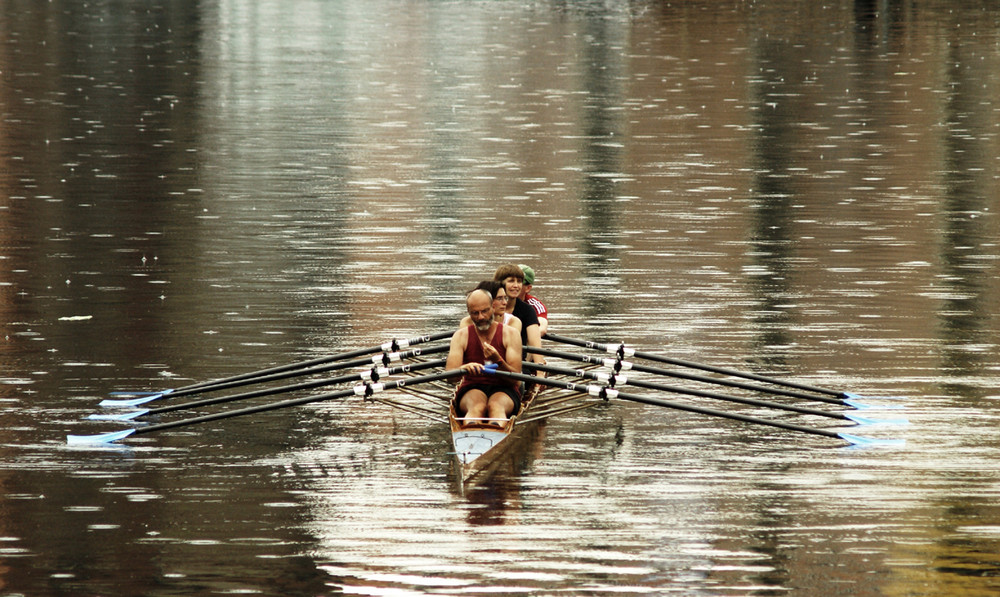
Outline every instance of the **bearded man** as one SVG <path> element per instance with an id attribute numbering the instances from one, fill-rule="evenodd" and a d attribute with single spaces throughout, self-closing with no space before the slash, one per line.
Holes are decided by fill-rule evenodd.
<path id="1" fill-rule="evenodd" d="M 520 335 L 513 327 L 499 324 L 494 320 L 493 299 L 485 290 L 478 289 L 469 293 L 467 300 L 467 310 L 472 323 L 459 329 L 453 334 L 446 363 L 446 370 L 461 368 L 466 371 L 456 392 L 457 409 L 465 424 L 485 424 L 501 428 L 511 415 L 518 412 L 521 400 L 520 385 L 516 380 L 492 375 L 484 371 L 487 365 L 495 365 L 498 369 L 517 373 L 521 372 L 522 345 Z"/>

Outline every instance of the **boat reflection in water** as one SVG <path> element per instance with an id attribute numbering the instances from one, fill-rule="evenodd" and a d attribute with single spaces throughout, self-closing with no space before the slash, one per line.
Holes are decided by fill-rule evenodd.
<path id="1" fill-rule="evenodd" d="M 480 526 L 497 526 L 510 523 L 521 503 L 522 482 L 534 463 L 542 454 L 546 431 L 546 420 L 536 420 L 517 426 L 517 437 L 508 442 L 502 453 L 469 479 L 462 479 L 463 466 L 457 458 L 452 460 L 452 471 L 457 493 L 466 499 L 469 505 L 467 520 L 470 524 Z"/>

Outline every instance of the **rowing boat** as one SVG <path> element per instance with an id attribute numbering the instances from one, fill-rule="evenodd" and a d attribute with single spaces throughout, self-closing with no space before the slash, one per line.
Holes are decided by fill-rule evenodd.
<path id="1" fill-rule="evenodd" d="M 449 421 L 459 478 L 464 484 L 489 469 L 510 447 L 521 434 L 525 426 L 537 419 L 526 419 L 542 388 L 541 384 L 530 384 L 522 399 L 520 410 L 505 421 L 500 429 L 490 420 L 470 420 L 461 416 L 457 411 L 455 400 L 450 400 Z"/>
<path id="2" fill-rule="evenodd" d="M 624 345 L 611 345 L 547 334 L 549 340 L 614 354 L 614 359 L 592 359 L 584 355 L 546 351 L 553 357 L 590 363 L 590 368 L 574 370 L 523 362 L 524 369 L 537 375 L 496 370 L 493 374 L 528 386 L 520 410 L 498 429 L 484 421 L 465 421 L 455 413 L 453 380 L 466 373 L 460 369 L 441 371 L 447 360 L 427 361 L 421 357 L 444 350 L 447 346 L 427 347 L 400 352 L 398 348 L 445 338 L 446 332 L 383 345 L 174 389 L 154 391 L 133 390 L 113 392 L 114 396 L 132 396 L 130 400 L 102 401 L 101 406 L 131 407 L 184 394 L 205 394 L 231 387 L 264 383 L 294 376 L 309 376 L 321 371 L 348 368 L 362 364 L 351 360 L 334 366 L 329 363 L 384 351 L 381 356 L 371 356 L 371 369 L 323 380 L 315 380 L 279 387 L 272 387 L 128 413 L 90 416 L 95 419 L 130 421 L 171 411 L 183 410 L 355 381 L 364 382 L 354 387 L 231 410 L 94 435 L 67 435 L 68 444 L 108 444 L 131 436 L 312 403 L 362 396 L 366 402 L 379 402 L 449 425 L 461 482 L 484 479 L 499 460 L 535 421 L 607 403 L 612 398 L 848 441 L 852 445 L 901 445 L 905 440 L 867 438 L 839 431 L 670 401 L 620 390 L 619 386 L 627 385 L 807 415 L 846 420 L 854 425 L 907 424 L 906 419 L 874 419 L 850 413 L 832 413 L 768 401 L 628 379 L 624 372 L 633 370 L 655 375 L 675 375 L 671 370 L 635 365 L 623 359 L 630 356 L 715 373 L 719 378 L 688 374 L 676 376 L 705 384 L 718 384 L 753 392 L 826 403 L 851 409 L 890 408 L 861 402 L 857 394 L 640 352 Z M 386 394 L 389 389 L 421 400 L 405 401 Z M 564 378 L 592 379 L 600 383 L 583 385 Z M 407 358 L 417 362 L 390 367 L 391 363 Z M 726 376 L 752 380 L 754 384 L 725 379 Z M 385 377 L 405 372 L 406 378 L 392 380 Z M 437 369 L 436 372 L 414 375 L 418 370 Z M 591 368 L 605 368 L 611 372 L 595 371 Z M 543 352 L 529 347 L 528 352 Z"/>

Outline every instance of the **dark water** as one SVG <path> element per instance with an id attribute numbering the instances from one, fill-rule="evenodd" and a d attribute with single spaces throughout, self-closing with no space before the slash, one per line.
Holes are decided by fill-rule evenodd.
<path id="1" fill-rule="evenodd" d="M 155 1 L 143 3 L 0 0 L 0 405 L 0 593 L 5 595 L 386 594 L 991 595 L 1000 590 L 1000 501 L 997 331 L 1000 6 L 993 2 L 325 2 Z M 358 400 L 327 402 L 142 435 L 105 449 L 66 446 L 66 434 L 95 434 L 124 426 L 85 419 L 112 389 L 172 387 L 454 327 L 463 311 L 462 292 L 506 261 L 533 263 L 556 333 L 602 341 L 627 341 L 643 350 L 876 396 L 906 397 L 904 414 L 911 425 L 865 427 L 866 437 L 907 440 L 904 446 L 854 450 L 828 438 L 624 402 L 551 420 L 485 485 L 462 493 L 449 470 L 448 435 L 439 425 Z M 670 397 L 771 418 L 772 410 Z M 856 431 L 793 415 L 776 415 L 804 425 Z"/>

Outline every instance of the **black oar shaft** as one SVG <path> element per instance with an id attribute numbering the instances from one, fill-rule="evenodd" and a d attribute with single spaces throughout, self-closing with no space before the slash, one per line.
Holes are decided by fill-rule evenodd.
<path id="1" fill-rule="evenodd" d="M 630 361 L 624 361 L 591 355 L 581 355 L 543 348 L 527 347 L 527 352 L 604 366 L 613 366 L 615 362 L 628 366 L 631 370 L 662 375 L 699 382 L 720 385 L 753 391 L 839 405 L 845 405 L 843 400 L 823 395 L 819 396 L 798 391 L 780 388 L 760 386 L 734 380 L 717 378 L 654 367 Z"/>
<path id="2" fill-rule="evenodd" d="M 731 413 L 693 405 L 682 404 L 655 398 L 632 394 L 601 386 L 583 386 L 569 382 L 498 370 L 495 374 L 529 382 L 539 383 L 573 391 L 577 391 L 609 398 L 615 397 L 626 400 L 701 414 L 757 424 L 828 437 L 843 439 L 837 432 L 823 429 L 817 429 L 783 422 L 764 419 L 736 413 Z"/>
<path id="3" fill-rule="evenodd" d="M 274 410 L 357 395 L 365 396 L 368 391 L 382 391 L 464 375 L 465 371 L 461 369 L 447 371 L 378 384 L 366 384 L 334 392 L 291 399 L 279 402 L 260 405 L 234 410 L 216 413 L 143 427 L 136 428 L 132 434 L 142 434 L 185 426 Z"/>
<path id="4" fill-rule="evenodd" d="M 835 413 L 806 407 L 776 403 L 744 397 L 733 396 L 709 391 L 672 386 L 624 377 L 614 376 L 607 376 L 612 380 L 619 380 L 624 379 L 625 384 L 632 386 L 679 394 L 683 394 L 707 398 L 798 413 L 842 420 L 854 423 L 851 419 L 842 413 Z M 523 366 L 527 369 L 534 369 L 562 375 L 569 375 L 597 381 L 603 381 L 602 376 L 592 372 L 545 365 L 537 365 L 526 361 Z"/>
<path id="5" fill-rule="evenodd" d="M 849 398 L 847 394 L 841 391 L 769 377 L 761 375 L 698 363 L 630 349 L 632 355 L 638 358 L 726 375 L 795 388 L 804 391 L 830 395 L 840 398 Z M 570 338 L 547 333 L 544 338 L 559 342 L 602 351 L 613 353 L 617 350 L 626 348 L 625 345 L 614 345 Z"/>
<path id="6" fill-rule="evenodd" d="M 259 370 L 220 379 L 201 382 L 178 388 L 173 391 L 174 395 L 183 392 L 187 393 L 194 389 L 207 387 L 225 383 L 252 379 L 277 373 L 310 367 L 339 360 L 355 358 L 380 352 L 394 352 L 410 346 L 434 341 L 449 337 L 455 332 L 447 331 L 417 337 L 405 340 L 393 340 L 380 345 L 294 363 Z"/>
<path id="7" fill-rule="evenodd" d="M 377 382 L 380 374 L 374 368 L 370 371 L 358 372 L 337 377 L 272 388 L 268 388 L 231 395 L 205 399 L 181 404 L 172 405 L 151 409 L 142 415 L 143 417 L 181 410 L 196 408 L 294 391 L 309 389 L 361 380 L 367 378 Z M 382 374 L 389 375 L 404 372 L 416 371 L 441 366 L 446 362 L 443 358 L 435 361 L 429 361 L 424 363 L 408 364 L 386 369 Z"/>
<path id="8" fill-rule="evenodd" d="M 315 365 L 292 370 L 281 371 L 245 379 L 235 379 L 206 386 L 177 390 L 170 393 L 169 397 L 174 398 L 182 396 L 205 393 L 268 382 L 284 379 L 374 364 L 375 356 L 367 359 L 359 359 L 348 361 Z M 394 360 L 398 360 L 417 356 L 434 354 L 448 350 L 448 345 L 435 347 L 417 348 L 403 352 L 393 353 L 391 358 L 388 353 L 383 353 L 382 364 L 387 365 Z"/>

